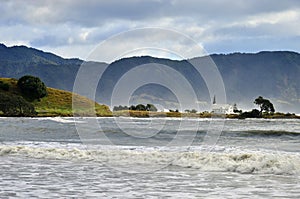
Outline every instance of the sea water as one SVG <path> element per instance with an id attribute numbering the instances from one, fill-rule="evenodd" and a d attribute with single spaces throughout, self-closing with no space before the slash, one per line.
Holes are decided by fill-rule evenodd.
<path id="1" fill-rule="evenodd" d="M 263 119 L 229 120 L 230 119 L 146 118 L 142 119 L 136 118 L 0 118 L 1 128 L 0 133 L 0 198 L 51 198 L 55 197 L 66 198 L 186 198 L 300 198 L 300 121 L 292 119 L 273 120 Z"/>

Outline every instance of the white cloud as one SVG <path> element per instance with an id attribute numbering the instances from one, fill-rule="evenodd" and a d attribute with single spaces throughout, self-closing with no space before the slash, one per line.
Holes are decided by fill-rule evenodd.
<path id="1" fill-rule="evenodd" d="M 261 24 L 273 24 L 288 23 L 293 22 L 291 23 L 298 22 L 299 22 L 300 16 L 299 10 L 286 10 L 286 11 L 270 13 L 266 13 L 259 15 L 250 17 L 248 21 L 247 20 L 247 24 L 254 26 L 257 26 Z"/>

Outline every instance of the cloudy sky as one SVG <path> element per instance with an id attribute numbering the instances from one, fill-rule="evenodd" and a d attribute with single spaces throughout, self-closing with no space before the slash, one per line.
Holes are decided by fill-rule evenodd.
<path id="1" fill-rule="evenodd" d="M 138 28 L 155 27 L 171 29 L 190 37 L 205 49 L 208 53 L 253 52 L 265 50 L 288 50 L 300 52 L 300 0 L 294 0 L 190 0 L 151 0 L 147 1 L 131 0 L 45 0 L 41 1 L 31 0 L 0 0 L 0 42 L 8 46 L 19 45 L 25 45 L 46 51 L 50 51 L 64 57 L 77 57 L 85 59 L 96 46 L 116 34 Z M 135 40 L 143 40 L 143 34 L 135 36 Z M 187 46 L 180 46 L 186 49 Z"/>

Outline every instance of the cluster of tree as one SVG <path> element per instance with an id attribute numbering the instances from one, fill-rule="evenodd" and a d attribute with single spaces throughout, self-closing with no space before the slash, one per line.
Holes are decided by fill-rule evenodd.
<path id="1" fill-rule="evenodd" d="M 255 99 L 254 103 L 260 107 L 260 115 L 262 115 L 262 112 L 272 113 L 276 112 L 275 111 L 273 104 L 267 99 L 265 99 L 261 96 L 259 96 L 259 97 Z"/>
<path id="2" fill-rule="evenodd" d="M 113 111 L 120 111 L 125 110 L 129 110 L 129 107 L 128 106 L 124 106 L 118 105 L 120 106 L 115 106 L 113 107 Z"/>
<path id="3" fill-rule="evenodd" d="M 179 112 L 179 110 L 177 109 L 175 110 L 169 109 L 169 112 Z"/>
<path id="4" fill-rule="evenodd" d="M 44 83 L 37 77 L 36 77 L 28 75 L 24 76 L 19 79 L 17 84 L 23 96 L 27 99 L 31 101 L 35 100 L 35 99 L 39 100 L 39 99 L 44 97 L 47 96 L 47 89 Z"/>
<path id="5" fill-rule="evenodd" d="M 239 116 L 239 118 L 242 118 L 240 119 L 245 118 L 259 118 L 261 117 L 260 112 L 260 111 L 256 109 L 252 109 L 252 111 L 248 112 L 242 112 Z"/>
<path id="6" fill-rule="evenodd" d="M 253 111 L 248 112 L 244 112 L 240 114 L 240 118 L 258 118 L 262 117 L 263 113 L 263 112 L 269 114 L 269 113 L 273 114 L 275 111 L 273 104 L 267 99 L 265 99 L 261 96 L 259 96 L 259 97 L 255 99 L 254 104 L 258 105 L 260 108 L 260 110 L 256 109 L 251 110 Z"/>
<path id="7" fill-rule="evenodd" d="M 33 105 L 27 101 L 22 97 L 17 95 L 2 93 L 0 93 L 0 111 L 6 116 L 32 116 L 36 115 L 36 113 Z"/>
<path id="8" fill-rule="evenodd" d="M 185 112 L 188 113 L 197 113 L 197 110 L 195 109 L 191 109 L 193 110 L 186 109 Z"/>
<path id="9" fill-rule="evenodd" d="M 36 99 L 40 100 L 39 99 L 47 95 L 47 90 L 45 85 L 38 77 L 30 76 L 23 76 L 18 80 L 17 85 L 20 90 L 22 94 L 22 96 L 20 95 L 16 95 L 9 92 L 1 92 L 0 95 L 0 112 L 5 116 L 34 116 L 37 114 L 34 107 L 29 101 L 32 101 Z M 2 90 L 9 91 L 10 85 L 1 81 L 0 82 L 0 89 Z"/>
<path id="10" fill-rule="evenodd" d="M 120 106 L 122 105 L 116 106 L 114 106 L 113 111 L 129 110 L 145 111 L 151 111 L 156 112 L 158 109 L 152 104 L 142 105 L 144 104 L 137 104 L 139 105 L 134 106 L 136 105 L 131 105 L 130 107 L 126 106 Z"/>

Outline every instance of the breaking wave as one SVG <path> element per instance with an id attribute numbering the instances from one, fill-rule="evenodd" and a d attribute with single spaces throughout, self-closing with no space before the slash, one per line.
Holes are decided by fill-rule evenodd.
<path id="1" fill-rule="evenodd" d="M 288 153 L 280 154 L 272 152 L 261 151 L 213 152 L 189 151 L 173 151 L 154 149 L 149 150 L 132 148 L 106 148 L 91 150 L 76 148 L 35 147 L 34 146 L 10 145 L 2 145 L 0 148 L 0 156 L 18 156 L 34 158 L 79 161 L 86 161 L 95 162 L 103 165 L 126 166 L 133 167 L 136 165 L 150 166 L 152 165 L 167 164 L 171 166 L 196 169 L 202 171 L 216 171 L 246 173 L 281 174 L 300 174 L 300 157 L 292 153 Z"/>

